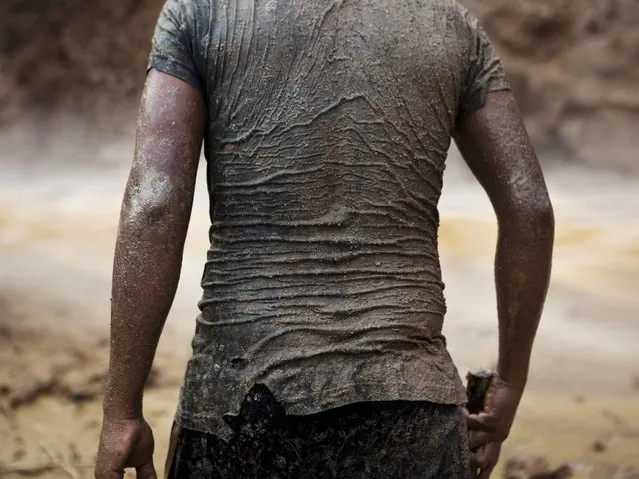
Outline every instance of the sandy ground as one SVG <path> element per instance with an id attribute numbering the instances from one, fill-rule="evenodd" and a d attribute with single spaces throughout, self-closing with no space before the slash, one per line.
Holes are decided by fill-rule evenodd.
<path id="1" fill-rule="evenodd" d="M 100 402 L 108 351 L 108 316 L 111 263 L 119 206 L 131 150 L 130 137 L 118 143 L 101 143 L 84 162 L 79 157 L 63 163 L 33 159 L 28 163 L 13 161 L 0 174 L 0 477 L 91 478 L 100 424 Z M 570 464 L 579 479 L 639 478 L 639 277 L 639 181 L 564 166 L 546 171 L 557 214 L 557 242 L 552 285 L 537 342 L 530 384 L 512 435 L 504 448 L 503 458 L 543 456 L 553 465 Z M 449 313 L 445 324 L 451 352 L 463 375 L 470 368 L 493 365 L 496 355 L 496 323 L 492 266 L 496 229 L 489 202 L 453 153 L 442 203 L 441 250 Z M 207 216 L 204 186 L 201 180 L 186 249 L 181 285 L 163 337 L 145 399 L 145 413 L 154 428 L 157 442 L 156 465 L 161 469 L 167 445 L 167 439 L 194 322 L 202 266 L 206 248 Z M 49 158 L 62 158 L 67 150 L 54 142 L 47 153 Z M 503 463 L 494 477 L 502 477 Z"/>

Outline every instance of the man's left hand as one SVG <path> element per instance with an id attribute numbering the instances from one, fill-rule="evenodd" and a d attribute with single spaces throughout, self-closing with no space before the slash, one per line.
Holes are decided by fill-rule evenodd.
<path id="1" fill-rule="evenodd" d="M 500 456 L 501 446 L 508 436 L 522 395 L 522 388 L 514 388 L 495 375 L 492 381 L 485 398 L 483 411 L 478 414 L 469 414 L 466 410 L 466 416 L 469 432 L 469 440 L 471 452 L 471 478 L 488 479 L 496 465 Z"/>

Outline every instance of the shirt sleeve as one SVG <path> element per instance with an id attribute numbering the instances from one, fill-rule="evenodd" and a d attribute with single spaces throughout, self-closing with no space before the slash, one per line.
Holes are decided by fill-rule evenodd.
<path id="1" fill-rule="evenodd" d="M 468 68 L 465 86 L 461 100 L 458 115 L 458 121 L 462 120 L 483 106 L 489 93 L 496 91 L 510 90 L 511 88 L 499 57 L 486 33 L 476 18 L 471 15 L 468 11 L 464 11 L 468 28 L 469 54 Z"/>
<path id="2" fill-rule="evenodd" d="M 193 34 L 195 18 L 190 18 L 189 12 L 184 4 L 186 0 L 167 0 L 157 21 L 152 41 L 152 46 L 147 68 L 147 72 L 152 68 L 185 81 L 196 89 L 204 96 L 203 82 L 198 70 L 194 49 L 194 43 L 195 39 Z"/>

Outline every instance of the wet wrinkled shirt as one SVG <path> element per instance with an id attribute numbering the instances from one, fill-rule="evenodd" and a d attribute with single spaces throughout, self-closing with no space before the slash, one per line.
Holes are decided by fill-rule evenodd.
<path id="1" fill-rule="evenodd" d="M 500 62 L 485 34 L 471 15 L 453 0 L 167 0 L 158 21 L 148 66 L 192 84 L 202 95 L 208 107 L 208 125 L 204 141 L 211 206 L 210 246 L 202 280 L 203 292 L 191 359 L 187 368 L 176 421 L 184 427 L 223 435 L 228 432 L 221 416 L 237 412 L 242 399 L 253 384 L 266 384 L 291 414 L 308 414 L 358 401 L 423 400 L 445 404 L 461 404 L 466 400 L 461 380 L 447 352 L 442 330 L 445 307 L 437 244 L 438 206 L 447 152 L 456 123 L 482 105 L 488 92 L 508 88 Z"/>

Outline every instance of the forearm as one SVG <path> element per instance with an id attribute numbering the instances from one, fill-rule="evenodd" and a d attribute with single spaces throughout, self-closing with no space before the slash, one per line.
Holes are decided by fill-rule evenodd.
<path id="1" fill-rule="evenodd" d="M 137 205 L 138 210 L 125 200 L 115 254 L 112 292 L 111 345 L 110 364 L 104 406 L 106 414 L 129 417 L 141 417 L 143 388 L 149 373 L 163 326 L 172 303 L 179 279 L 183 244 L 183 238 L 175 238 L 175 231 L 183 227 L 175 217 L 159 209 Z"/>
<path id="2" fill-rule="evenodd" d="M 533 344 L 542 312 L 550 277 L 554 231 L 554 220 L 550 204 L 539 215 L 519 215 L 519 219 L 511 217 L 500 222 L 495 264 L 495 270 L 499 324 L 499 348 L 498 373 L 503 380 L 522 392 L 527 380 L 530 360 Z"/>

